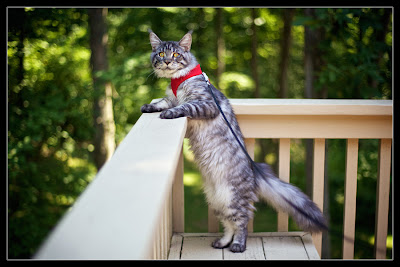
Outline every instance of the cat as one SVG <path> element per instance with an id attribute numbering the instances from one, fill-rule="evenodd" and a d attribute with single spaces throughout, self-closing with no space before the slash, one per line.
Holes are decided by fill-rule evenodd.
<path id="1" fill-rule="evenodd" d="M 262 175 L 254 171 L 250 162 L 230 131 L 210 93 L 205 76 L 201 75 L 200 65 L 190 51 L 192 42 L 192 30 L 185 34 L 179 42 L 173 41 L 163 41 L 153 32 L 149 30 L 152 51 L 150 57 L 151 63 L 155 74 L 160 78 L 171 78 L 171 84 L 166 87 L 166 96 L 160 101 L 150 104 L 144 104 L 141 108 L 141 113 L 161 112 L 159 116 L 162 119 L 188 118 L 187 137 L 204 182 L 204 192 L 208 203 L 224 227 L 224 235 L 211 243 L 212 247 L 220 249 L 227 247 L 233 252 L 245 252 L 248 232 L 247 227 L 249 221 L 252 217 L 255 209 L 252 203 L 256 202 L 260 199 L 266 201 L 276 209 L 288 213 L 303 231 L 319 232 L 325 228 L 325 220 L 318 206 L 296 187 L 279 179 L 267 163 L 256 163 L 258 168 L 262 170 Z M 211 85 L 214 94 L 222 110 L 242 144 L 244 139 L 233 110 L 228 100 L 221 92 Z"/>

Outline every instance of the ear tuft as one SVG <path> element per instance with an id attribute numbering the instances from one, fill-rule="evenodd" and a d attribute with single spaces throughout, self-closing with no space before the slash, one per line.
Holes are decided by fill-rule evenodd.
<path id="1" fill-rule="evenodd" d="M 156 34 L 149 29 L 150 36 L 149 34 L 150 41 L 152 48 L 153 51 L 157 50 L 156 49 L 162 42 Z"/>
<path id="2" fill-rule="evenodd" d="M 179 40 L 179 45 L 184 48 L 184 49 L 186 52 L 190 51 L 192 40 L 192 35 L 191 35 L 193 31 L 191 29 L 187 34 L 186 33 L 180 41 Z"/>

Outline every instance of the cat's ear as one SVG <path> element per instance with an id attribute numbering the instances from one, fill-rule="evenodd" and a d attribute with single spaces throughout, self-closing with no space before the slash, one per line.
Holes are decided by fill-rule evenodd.
<path id="1" fill-rule="evenodd" d="M 149 29 L 150 37 L 149 35 L 151 46 L 152 46 L 152 50 L 155 51 L 156 49 L 162 42 L 155 33 L 150 30 Z"/>
<path id="2" fill-rule="evenodd" d="M 186 33 L 180 41 L 179 40 L 179 45 L 184 48 L 184 49 L 186 52 L 190 51 L 192 40 L 192 30 L 190 30 L 187 34 Z"/>

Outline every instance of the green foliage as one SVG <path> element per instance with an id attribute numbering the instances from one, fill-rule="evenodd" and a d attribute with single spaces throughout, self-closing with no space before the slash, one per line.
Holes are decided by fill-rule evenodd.
<path id="1" fill-rule="evenodd" d="M 92 98 L 90 90 L 91 84 L 89 65 L 90 52 L 87 47 L 87 24 L 84 12 L 70 9 L 57 10 L 52 9 L 34 11 L 26 11 L 26 23 L 34 26 L 25 37 L 23 45 L 23 66 L 19 65 L 21 58 L 14 57 L 19 52 L 18 41 L 22 31 L 9 31 L 9 44 L 8 48 L 9 60 L 8 117 L 8 195 L 9 257 L 30 257 L 35 251 L 37 247 L 67 208 L 71 206 L 77 196 L 86 186 L 94 176 L 95 169 L 90 158 L 91 142 L 94 132 L 90 126 L 92 118 L 91 112 Z M 78 17 L 82 20 L 68 19 Z"/>
<path id="2" fill-rule="evenodd" d="M 324 53 L 323 59 L 327 64 L 318 75 L 317 90 L 325 86 L 329 88 L 328 93 L 329 98 L 368 98 L 391 99 L 391 68 L 392 64 L 391 55 L 391 23 L 386 25 L 383 15 L 384 9 L 317 9 L 317 16 L 318 25 L 322 26 L 326 36 L 325 40 L 321 42 L 320 47 Z M 386 26 L 390 27 L 385 31 Z M 341 85 L 346 85 L 345 89 Z"/>
<path id="3" fill-rule="evenodd" d="M 90 64 L 88 16 L 86 9 L 56 8 L 9 8 L 8 55 L 8 249 L 10 258 L 30 258 L 47 234 L 96 174 L 92 158 L 94 134 L 93 119 L 93 97 Z M 306 17 L 302 9 L 297 9 L 293 23 L 288 76 L 289 98 L 302 98 L 304 94 L 304 26 L 321 30 L 324 37 L 318 48 L 322 54 L 322 68 L 316 75 L 315 90 L 327 90 L 327 98 L 363 98 L 392 99 L 392 19 L 387 20 L 389 9 L 375 9 L 317 9 L 314 17 Z M 192 50 L 213 83 L 216 79 L 217 60 L 216 53 L 216 10 L 212 8 L 165 8 L 108 9 L 108 51 L 109 71 L 97 73 L 98 77 L 111 81 L 113 86 L 113 102 L 117 144 L 121 142 L 141 114 L 140 106 L 162 96 L 168 83 L 167 79 L 156 79 L 149 62 L 150 48 L 147 29 L 151 28 L 162 40 L 178 40 L 190 29 L 194 29 Z M 223 8 L 223 35 L 225 42 L 225 71 L 219 78 L 221 89 L 229 98 L 250 98 L 255 94 L 251 68 L 251 38 L 254 33 L 250 25 L 254 22 L 258 39 L 258 69 L 261 98 L 277 98 L 281 32 L 283 25 L 282 10 L 262 8 L 257 11 L 257 18 L 253 21 L 250 8 Z M 378 144 L 377 140 L 360 140 L 357 205 L 356 238 L 369 242 L 374 234 L 374 210 Z M 327 140 L 328 152 L 328 170 L 331 226 L 340 232 L 342 228 L 345 161 L 345 140 Z M 190 154 L 185 151 L 185 193 L 186 231 L 205 232 L 207 209 L 202 193 L 200 177 L 190 158 Z M 291 182 L 305 189 L 304 144 L 297 140 L 292 142 Z M 262 204 L 257 204 L 257 213 L 254 226 L 256 231 L 276 231 L 276 213 Z M 276 167 L 277 143 L 273 140 L 264 140 L 256 148 L 256 159 L 266 161 Z M 341 238 L 332 234 L 332 258 L 341 258 Z M 363 249 L 356 240 L 355 257 L 371 257 L 373 252 Z M 290 230 L 296 230 L 295 226 L 290 222 Z"/>

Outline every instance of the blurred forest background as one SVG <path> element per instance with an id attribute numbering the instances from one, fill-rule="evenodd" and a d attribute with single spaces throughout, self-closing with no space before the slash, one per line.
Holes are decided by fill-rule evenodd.
<path id="1" fill-rule="evenodd" d="M 188 30 L 194 29 L 192 51 L 213 83 L 230 98 L 321 98 L 392 99 L 392 8 L 283 9 L 279 8 L 167 8 L 100 9 L 52 8 L 8 8 L 8 258 L 30 258 L 52 228 L 94 177 L 99 169 L 139 118 L 141 105 L 163 96 L 168 80 L 156 78 L 152 73 L 149 57 L 151 50 L 147 31 L 150 27 L 163 40 L 179 40 Z M 355 258 L 373 258 L 378 147 L 378 140 L 359 140 L 359 150 Z M 338 232 L 342 231 L 346 140 L 327 140 L 325 211 L 331 227 Z M 201 179 L 185 141 L 185 216 L 187 232 L 207 232 L 207 209 L 201 190 Z M 309 183 L 312 167 L 312 140 L 291 140 L 291 181 L 309 194 Z M 276 231 L 276 213 L 266 206 L 258 203 L 254 231 Z M 277 169 L 277 140 L 257 140 L 256 160 L 267 162 Z M 324 235 L 323 257 L 341 258 L 342 240 L 338 234 Z M 391 217 L 390 213 L 387 257 L 391 258 Z M 288 230 L 297 230 L 292 221 Z"/>

